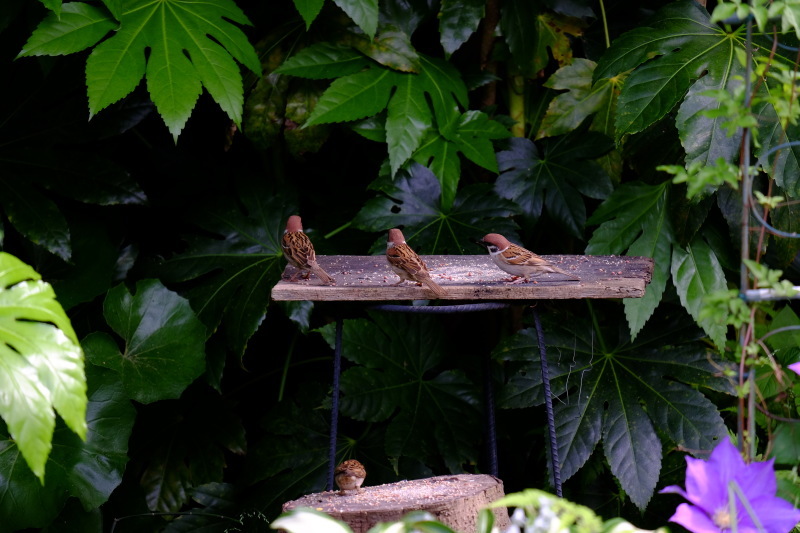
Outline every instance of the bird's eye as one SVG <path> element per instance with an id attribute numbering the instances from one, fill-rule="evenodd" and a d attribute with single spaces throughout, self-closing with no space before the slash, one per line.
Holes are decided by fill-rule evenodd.
<path id="1" fill-rule="evenodd" d="M 491 245 L 488 248 L 491 253 L 496 253 L 498 250 L 497 246 Z"/>

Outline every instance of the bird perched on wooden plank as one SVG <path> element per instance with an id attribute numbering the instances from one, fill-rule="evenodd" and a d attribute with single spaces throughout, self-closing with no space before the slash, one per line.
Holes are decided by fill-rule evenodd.
<path id="1" fill-rule="evenodd" d="M 405 281 L 415 282 L 419 285 L 426 285 L 439 299 L 447 296 L 447 291 L 431 279 L 429 271 L 426 265 L 418 255 L 405 241 L 403 234 L 399 229 L 390 229 L 388 235 L 386 257 L 392 269 L 401 279 L 396 285 L 400 285 Z"/>
<path id="2" fill-rule="evenodd" d="M 360 488 L 366 476 L 366 471 L 363 465 L 355 459 L 351 459 L 343 462 L 336 467 L 334 471 L 334 479 L 340 490 L 339 495 L 345 495 L 347 490 L 355 490 L 360 493 L 364 490 Z"/>
<path id="3" fill-rule="evenodd" d="M 309 238 L 303 231 L 301 218 L 297 215 L 293 215 L 288 218 L 281 244 L 284 254 L 290 264 L 300 270 L 290 277 L 288 281 L 297 281 L 298 275 L 307 279 L 312 271 L 324 284 L 335 284 L 335 280 L 317 264 L 314 248 Z"/>
<path id="4" fill-rule="evenodd" d="M 519 279 L 512 282 L 517 283 L 529 281 L 531 277 L 536 277 L 548 273 L 559 274 L 573 281 L 580 281 L 579 277 L 560 269 L 536 254 L 522 247 L 511 242 L 500 234 L 492 233 L 475 242 L 487 248 L 493 262 L 501 269 Z"/>

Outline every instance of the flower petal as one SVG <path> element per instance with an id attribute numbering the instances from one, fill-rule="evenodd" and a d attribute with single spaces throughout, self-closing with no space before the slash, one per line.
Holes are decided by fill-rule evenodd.
<path id="1" fill-rule="evenodd" d="M 716 526 L 708 515 L 699 508 L 682 502 L 676 509 L 676 511 L 669 520 L 679 524 L 694 533 L 720 533 L 720 528 Z"/>
<path id="2" fill-rule="evenodd" d="M 687 464 L 686 477 L 686 499 L 695 505 L 705 510 L 707 514 L 712 515 L 716 509 L 726 505 L 728 500 L 727 489 L 727 478 L 721 476 L 717 466 L 708 461 L 686 457 Z"/>
<path id="3" fill-rule="evenodd" d="M 800 362 L 798 362 L 788 365 L 788 368 L 796 373 L 800 375 Z"/>
<path id="4" fill-rule="evenodd" d="M 800 511 L 791 504 L 785 500 L 776 496 L 763 496 L 763 497 L 750 500 L 750 505 L 759 520 L 763 529 L 769 533 L 785 533 L 791 530 L 800 520 Z M 747 512 L 742 506 L 738 506 L 739 520 L 739 524 L 740 530 L 755 529 L 754 522 Z"/>

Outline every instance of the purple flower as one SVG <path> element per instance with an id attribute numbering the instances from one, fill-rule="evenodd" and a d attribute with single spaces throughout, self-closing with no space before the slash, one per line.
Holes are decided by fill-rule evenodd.
<path id="1" fill-rule="evenodd" d="M 788 365 L 788 368 L 793 371 L 799 375 L 800 375 L 800 362 L 798 362 Z"/>
<path id="2" fill-rule="evenodd" d="M 668 486 L 659 492 L 664 493 L 678 493 L 690 502 L 679 505 L 670 520 L 695 533 L 715 533 L 732 531 L 735 523 L 739 533 L 748 533 L 762 531 L 769 533 L 788 533 L 800 520 L 800 511 L 788 502 L 776 496 L 777 485 L 772 461 L 745 463 L 737 449 L 726 439 L 713 450 L 708 461 L 687 457 L 686 490 L 678 486 Z"/>

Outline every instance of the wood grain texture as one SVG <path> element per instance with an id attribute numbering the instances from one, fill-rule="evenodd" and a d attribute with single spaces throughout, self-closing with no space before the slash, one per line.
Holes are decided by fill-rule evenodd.
<path id="1" fill-rule="evenodd" d="M 543 275 L 528 283 L 510 284 L 510 276 L 496 267 L 488 255 L 435 255 L 422 257 L 431 272 L 432 279 L 446 289 L 448 300 L 521 300 L 544 299 L 617 298 L 642 298 L 652 275 L 654 261 L 648 257 L 555 255 L 541 256 L 560 268 L 581 277 L 581 281 L 566 281 L 556 274 Z M 282 280 L 272 289 L 271 297 L 277 301 L 401 301 L 430 299 L 434 297 L 429 289 L 407 282 L 399 286 L 391 286 L 400 280 L 391 270 L 384 256 L 317 256 L 318 263 L 336 280 L 336 285 L 325 286 L 313 274 L 309 279 L 290 282 L 285 280 L 297 271 L 293 267 L 287 266 Z"/>
<path id="2" fill-rule="evenodd" d="M 502 481 L 490 475 L 461 474 L 403 481 L 375 486 L 366 486 L 361 493 L 342 496 L 336 490 L 310 494 L 283 504 L 284 511 L 302 507 L 316 509 L 347 523 L 354 533 L 365 533 L 377 523 L 399 520 L 408 512 L 421 510 L 430 512 L 437 519 L 459 533 L 473 533 L 476 529 L 477 517 L 480 510 L 505 495 Z M 495 516 L 495 526 L 504 531 L 510 524 L 507 508 L 493 509 Z"/>

